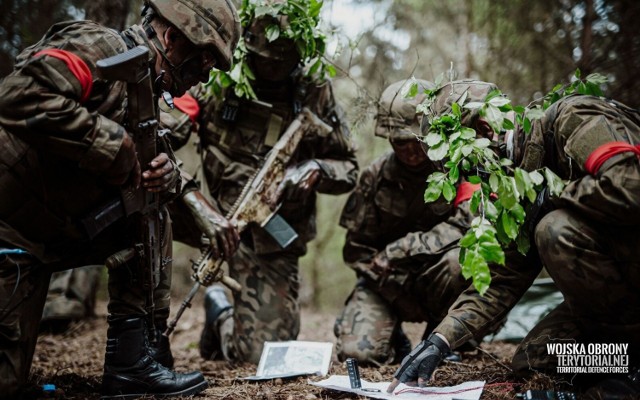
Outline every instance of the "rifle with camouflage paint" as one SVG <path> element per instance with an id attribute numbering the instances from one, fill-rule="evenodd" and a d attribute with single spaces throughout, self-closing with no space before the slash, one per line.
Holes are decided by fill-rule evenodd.
<path id="1" fill-rule="evenodd" d="M 297 234 L 278 213 L 279 205 L 276 198 L 278 189 L 285 176 L 286 170 L 302 139 L 307 133 L 316 131 L 321 136 L 327 136 L 333 129 L 307 108 L 303 108 L 271 150 L 267 155 L 262 166 L 246 184 L 237 200 L 226 216 L 230 221 L 236 225 L 239 233 L 243 231 L 251 224 L 258 224 L 264 229 L 284 248 L 297 238 Z M 233 290 L 239 291 L 241 288 L 237 282 L 225 275 L 222 269 L 223 261 L 215 258 L 210 247 L 193 266 L 194 272 L 193 277 L 196 282 L 189 293 L 185 298 L 176 316 L 168 325 L 165 335 L 171 334 L 185 309 L 191 306 L 191 301 L 201 286 L 208 286 L 215 282 L 220 281 Z"/>

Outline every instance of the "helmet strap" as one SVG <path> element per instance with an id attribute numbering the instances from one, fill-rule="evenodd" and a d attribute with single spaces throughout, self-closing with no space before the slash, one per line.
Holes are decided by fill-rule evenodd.
<path id="1" fill-rule="evenodd" d="M 164 61 L 169 66 L 168 71 L 172 78 L 172 84 L 176 89 L 181 86 L 184 86 L 183 82 L 181 78 L 177 72 L 182 66 L 189 58 L 185 59 L 180 65 L 176 67 L 169 59 L 166 54 L 165 50 L 165 46 L 160 41 L 156 32 L 150 24 L 149 25 L 146 20 L 143 24 L 145 32 L 148 38 L 154 45 Z"/>

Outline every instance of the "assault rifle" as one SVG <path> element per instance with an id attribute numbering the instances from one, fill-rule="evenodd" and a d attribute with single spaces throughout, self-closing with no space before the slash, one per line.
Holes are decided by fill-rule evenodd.
<path id="1" fill-rule="evenodd" d="M 148 48 L 144 46 L 139 46 L 120 54 L 99 61 L 95 64 L 101 78 L 111 81 L 123 81 L 127 83 L 127 101 L 128 123 L 127 128 L 135 143 L 140 166 L 144 169 L 157 156 L 157 97 L 154 93 L 150 70 Z M 147 310 L 149 317 L 153 317 L 154 305 L 153 292 L 159 283 L 162 264 L 161 239 L 161 218 L 158 194 L 146 190 L 141 186 L 137 189 L 132 185 L 121 189 L 121 199 L 116 200 L 107 210 L 122 210 L 125 216 L 134 216 L 137 239 L 133 247 L 116 253 L 108 258 L 105 263 L 108 268 L 118 267 L 137 256 L 142 270 L 142 281 L 147 297 Z M 112 215 L 115 219 L 118 212 L 104 212 L 98 216 Z M 100 224 L 100 218 L 94 219 Z"/>
<path id="2" fill-rule="evenodd" d="M 267 155 L 262 166 L 247 183 L 234 204 L 227 214 L 226 218 L 236 225 L 239 233 L 243 231 L 251 224 L 258 224 L 274 238 L 283 249 L 297 238 L 297 234 L 278 213 L 279 206 L 276 198 L 278 189 L 285 176 L 286 168 L 294 155 L 303 137 L 310 132 L 316 132 L 320 136 L 327 136 L 333 129 L 319 118 L 307 108 L 303 108 Z M 201 286 L 208 286 L 215 282 L 220 281 L 231 289 L 237 291 L 241 289 L 240 285 L 234 280 L 225 275 L 221 268 L 223 263 L 222 259 L 216 259 L 210 247 L 193 266 L 194 272 L 193 277 L 195 282 L 191 290 L 182 303 L 175 317 L 168 325 L 165 335 L 169 336 L 173 331 L 184 311 L 191 306 L 191 301 Z"/>

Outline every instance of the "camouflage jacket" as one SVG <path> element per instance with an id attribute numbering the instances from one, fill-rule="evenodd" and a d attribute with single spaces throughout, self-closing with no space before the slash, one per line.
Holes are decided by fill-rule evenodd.
<path id="1" fill-rule="evenodd" d="M 624 142 L 634 145 L 640 144 L 640 116 L 638 112 L 619 103 L 591 96 L 574 95 L 561 99 L 546 111 L 543 119 L 535 123 L 531 140 L 540 139 L 537 145 L 543 150 L 540 165 L 549 167 L 561 177 L 570 181 L 555 205 L 576 210 L 595 222 L 623 226 L 640 226 L 640 184 L 628 178 L 639 175 L 638 157 L 632 152 L 621 153 L 603 164 L 596 175 L 588 174 L 585 164 L 588 157 L 601 145 L 612 142 Z M 462 294 L 451 308 L 447 317 L 435 330 L 446 336 L 453 348 L 473 337 L 481 338 L 498 322 L 502 320 L 529 287 L 541 269 L 540 261 L 534 251 L 525 257 L 512 250 L 508 250 L 506 267 L 493 266 L 491 286 L 482 298 L 471 286 Z"/>
<path id="2" fill-rule="evenodd" d="M 292 161 L 292 165 L 308 160 L 316 161 L 323 172 L 316 192 L 330 194 L 340 194 L 350 191 L 355 185 L 358 167 L 348 129 L 344 123 L 340 107 L 336 104 L 330 82 L 317 85 L 300 81 L 268 90 L 255 86 L 259 100 L 254 101 L 236 98 L 230 89 L 226 91 L 224 100 L 209 96 L 203 86 L 194 87 L 189 93 L 198 101 L 200 108 L 197 123 L 201 146 L 205 149 L 203 154 L 204 172 L 212 199 L 225 214 L 230 210 L 247 182 L 261 165 L 265 156 L 294 118 L 294 107 L 307 107 L 331 126 L 334 130 L 325 137 L 311 135 L 303 139 Z M 286 249 L 303 255 L 306 250 L 306 243 L 315 236 L 315 208 L 316 198 L 315 193 L 306 199 L 295 202 L 285 200 L 279 212 L 297 232 L 300 237 Z M 173 144 L 178 145 L 185 143 L 194 127 L 193 121 L 174 110 L 162 117 L 164 123 L 172 127 Z M 280 247 L 268 234 L 258 227 L 251 227 L 249 236 L 255 252 L 261 254 L 281 251 Z"/>
<path id="3" fill-rule="evenodd" d="M 424 203 L 425 177 L 433 170 L 410 171 L 399 162 L 392 151 L 376 160 L 362 172 L 358 185 L 347 201 L 341 216 L 340 224 L 347 229 L 346 243 L 343 249 L 344 260 L 360 275 L 374 281 L 379 279 L 370 270 L 371 260 L 380 252 L 385 252 L 391 267 L 397 267 L 403 264 L 423 265 L 430 257 L 438 256 L 456 246 L 459 240 L 469 227 L 470 215 L 464 207 L 455 209 L 442 198 L 432 203 Z"/>
<path id="4" fill-rule="evenodd" d="M 126 110 L 126 85 L 122 82 L 108 82 L 97 78 L 96 61 L 124 52 L 129 47 L 144 45 L 152 49 L 141 27 L 134 26 L 120 33 L 89 21 L 59 23 L 53 26 L 39 42 L 23 51 L 17 58 L 15 70 L 0 83 L 0 190 L 2 197 L 0 204 L 0 240 L 25 249 L 44 262 L 57 260 L 68 246 L 86 239 L 80 220 L 119 194 L 119 188 L 107 184 L 101 177 L 113 162 L 123 139 Z M 89 68 L 93 87 L 81 101 L 83 87 L 66 63 L 57 58 L 34 54 L 44 49 L 58 49 L 67 51 L 79 57 Z M 156 52 L 150 51 L 151 66 Z"/>

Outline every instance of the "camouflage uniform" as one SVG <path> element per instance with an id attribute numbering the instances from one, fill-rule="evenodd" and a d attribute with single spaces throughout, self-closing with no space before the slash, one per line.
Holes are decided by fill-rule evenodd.
<path id="1" fill-rule="evenodd" d="M 97 292 L 100 279 L 102 265 L 93 265 L 56 272 L 52 274 L 48 292 L 42 315 L 41 324 L 45 324 L 50 323 L 54 329 L 66 328 L 67 324 L 70 322 L 94 315 L 94 310 Z"/>
<path id="2" fill-rule="evenodd" d="M 572 339 L 582 342 L 629 343 L 631 365 L 640 366 L 640 241 L 640 164 L 636 152 L 622 152 L 610 158 L 596 171 L 589 171 L 588 158 L 601 146 L 611 142 L 620 142 L 638 146 L 640 142 L 640 113 L 616 102 L 590 96 L 575 95 L 562 99 L 547 110 L 544 119 L 536 126 L 531 139 L 532 148 L 541 137 L 545 150 L 544 157 L 530 156 L 524 151 L 524 162 L 540 159 L 543 164 L 570 182 L 558 200 L 553 201 L 557 208 L 542 219 L 535 229 L 535 240 L 543 263 L 566 300 L 529 333 L 514 355 L 514 367 L 518 370 L 555 368 L 557 360 L 547 355 L 546 346 L 550 337 L 556 339 Z"/>
<path id="3" fill-rule="evenodd" d="M 400 326 L 401 321 L 428 322 L 429 331 L 443 318 L 449 305 L 465 286 L 458 261 L 459 249 L 457 244 L 463 232 L 468 228 L 469 214 L 466 205 L 457 209 L 443 200 L 426 204 L 424 200 L 425 177 L 442 168 L 428 159 L 415 137 L 420 134 L 420 121 L 415 111 L 417 105 L 424 100 L 424 90 L 433 88 L 433 83 L 418 79 L 419 94 L 413 98 L 405 98 L 401 93 L 408 81 L 400 81 L 388 86 L 381 95 L 376 120 L 375 135 L 389 139 L 393 151 L 374 161 L 362 174 L 355 190 L 350 196 L 343 210 L 340 222 L 348 231 L 343 252 L 344 259 L 360 278 L 343 311 L 336 321 L 334 332 L 337 338 L 337 352 L 340 359 L 352 357 L 366 363 L 389 363 L 401 356 L 411 348 Z M 389 266 L 379 268 L 377 258 L 383 258 Z"/>
<path id="4" fill-rule="evenodd" d="M 428 322 L 428 332 L 437 325 L 446 314 L 448 307 L 468 284 L 462 276 L 458 260 L 459 252 L 458 241 L 469 227 L 470 217 L 467 201 L 457 209 L 442 199 L 432 203 L 424 203 L 425 176 L 434 171 L 433 167 L 429 170 L 411 171 L 398 161 L 394 153 L 390 153 L 373 162 L 361 175 L 358 185 L 346 204 L 339 223 L 348 230 L 343 255 L 349 265 L 362 279 L 347 301 L 345 308 L 336 323 L 337 351 L 339 359 L 353 357 L 363 362 L 385 363 L 392 362 L 396 356 L 394 345 L 400 322 Z M 370 269 L 372 259 L 380 252 L 384 252 L 390 263 L 390 272 L 382 277 Z"/>
<path id="5" fill-rule="evenodd" d="M 295 110 L 305 106 L 333 127 L 333 131 L 325 137 L 309 136 L 303 139 L 291 163 L 295 165 L 311 159 L 321 167 L 321 179 L 315 191 L 327 194 L 341 194 L 353 189 L 357 174 L 357 164 L 348 131 L 342 120 L 342 111 L 335 102 L 330 81 L 317 84 L 298 78 L 278 87 L 262 87 L 259 82 L 253 84 L 259 101 L 252 101 L 235 97 L 231 90 L 224 92 L 224 100 L 206 96 L 204 87 L 197 87 L 190 91 L 201 107 L 198 119 L 204 174 L 212 199 L 223 213 L 228 213 L 244 186 L 260 166 L 264 157 L 295 117 Z M 242 236 L 240 247 L 229 263 L 229 274 L 242 285 L 242 293 L 234 293 L 234 327 L 223 335 L 222 352 L 227 358 L 258 362 L 265 340 L 294 340 L 299 333 L 298 276 L 298 260 L 306 251 L 306 243 L 316 237 L 315 214 L 316 193 L 298 201 L 284 200 L 279 213 L 300 236 L 284 250 L 273 238 L 259 227 L 251 225 Z M 183 129 L 172 129 L 174 144 L 184 143 L 193 127 L 189 119 L 174 112 L 162 116 L 166 123 L 173 123 Z M 177 238 L 192 243 L 199 234 L 178 220 Z M 229 121 L 229 114 L 237 114 L 237 120 Z"/>
<path id="6" fill-rule="evenodd" d="M 507 267 L 492 267 L 492 283 L 483 297 L 470 287 L 458 298 L 443 321 L 435 330 L 447 338 L 453 349 L 472 337 L 482 335 L 512 308 L 538 274 L 543 263 L 566 300 L 534 327 L 519 347 L 513 359 L 514 370 L 524 372 L 531 368 L 555 371 L 556 359 L 547 355 L 546 344 L 554 340 L 565 340 L 585 342 L 629 342 L 631 364 L 637 364 L 640 347 L 640 264 L 640 238 L 637 234 L 640 223 L 640 168 L 637 155 L 629 151 L 618 154 L 606 161 L 599 170 L 589 172 L 585 164 L 590 155 L 602 145 L 612 142 L 621 142 L 637 146 L 640 141 L 640 118 L 637 112 L 615 102 L 589 96 L 574 95 L 560 100 L 547 110 L 543 119 L 535 122 L 531 136 L 517 135 L 514 145 L 516 163 L 530 171 L 545 165 L 570 182 L 559 198 L 553 201 L 556 209 L 544 217 L 535 228 L 535 241 L 542 263 L 533 250 L 525 257 L 512 250 L 507 252 Z"/>
<path id="7" fill-rule="evenodd" d="M 12 394 L 26 382 L 36 342 L 38 323 L 41 316 L 51 274 L 56 268 L 100 264 L 114 252 L 130 247 L 132 242 L 132 220 L 120 219 L 91 240 L 83 228 L 81 220 L 109 200 L 119 197 L 119 187 L 108 185 L 102 177 L 113 161 L 123 140 L 126 97 L 126 84 L 95 79 L 89 97 L 80 105 L 81 88 L 78 80 L 62 60 L 34 54 L 43 49 L 52 48 L 67 50 L 79 56 L 89 66 L 92 76 L 96 75 L 95 61 L 124 52 L 130 44 L 152 47 L 141 27 L 134 26 L 120 34 L 90 21 L 60 23 L 54 25 L 40 42 L 30 47 L 18 56 L 15 71 L 3 80 L 0 89 L 0 190 L 3 194 L 0 204 L 0 267 L 0 297 L 3 301 L 0 322 L 0 392 Z M 141 276 L 136 265 L 126 265 L 109 274 L 109 313 L 113 316 L 144 315 L 146 296 L 140 285 Z M 156 307 L 169 309 L 170 264 L 163 267 L 161 282 L 154 295 Z M 163 213 L 163 232 L 162 243 L 164 260 L 171 260 L 171 231 L 167 214 Z"/>

